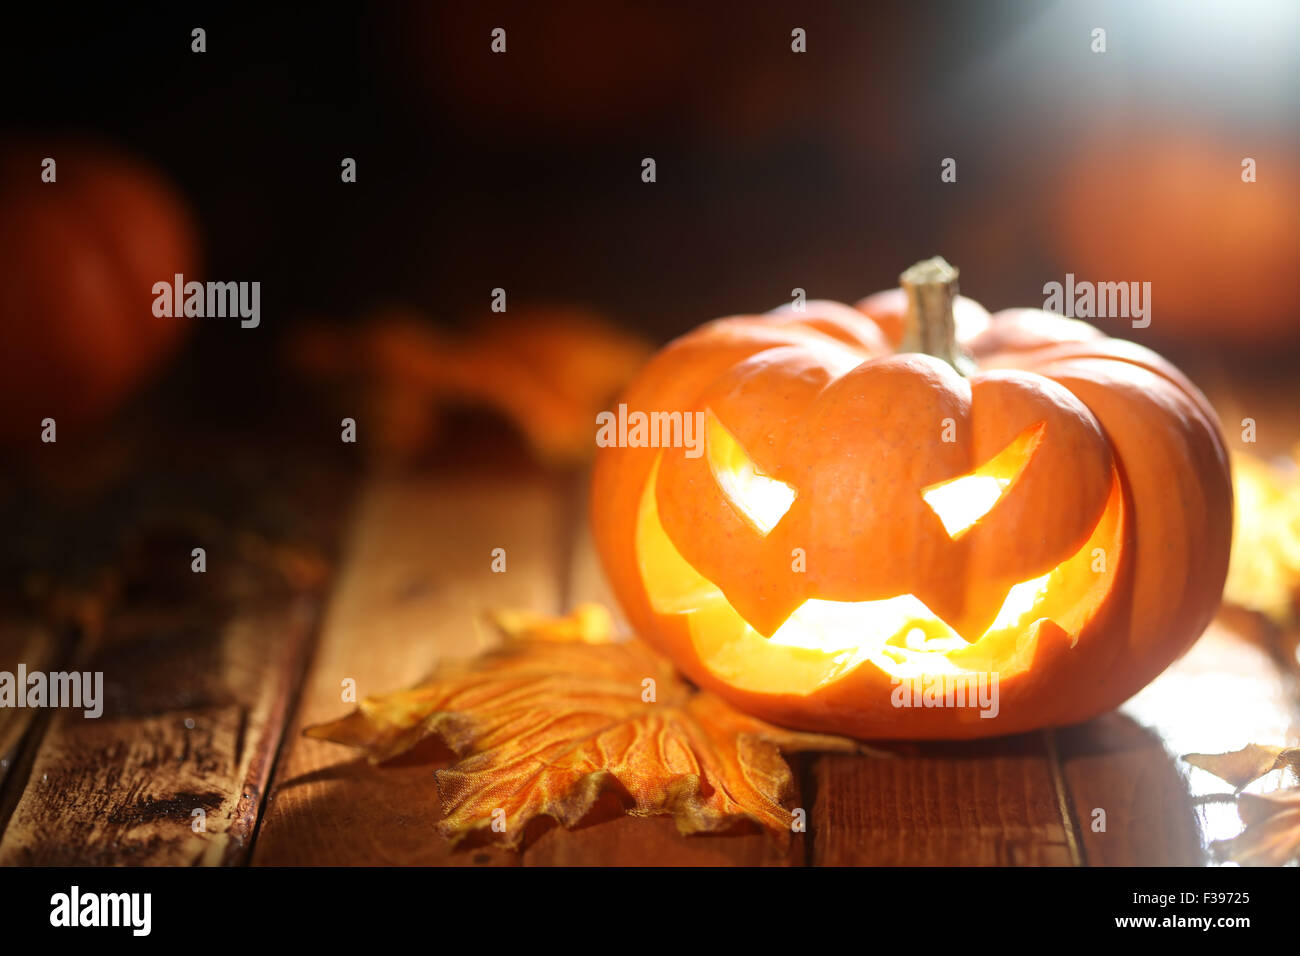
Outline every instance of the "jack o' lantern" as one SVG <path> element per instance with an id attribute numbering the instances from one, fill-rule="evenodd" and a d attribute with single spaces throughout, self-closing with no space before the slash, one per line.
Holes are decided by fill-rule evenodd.
<path id="1" fill-rule="evenodd" d="M 621 403 L 663 423 L 699 421 L 704 434 L 696 450 L 643 440 L 599 451 L 590 499 L 594 536 L 611 584 L 635 628 L 699 684 L 752 713 L 786 725 L 869 738 L 962 738 L 1014 732 L 1083 720 L 1118 705 L 1156 676 L 1198 637 L 1217 607 L 1227 568 L 1232 508 L 1227 455 L 1210 406 L 1192 384 L 1158 355 L 1076 321 L 1026 308 L 993 315 L 956 293 L 956 270 L 939 258 L 915 265 L 901 276 L 903 288 L 871 296 L 855 307 L 829 302 L 713 321 L 669 344 L 641 371 Z"/>

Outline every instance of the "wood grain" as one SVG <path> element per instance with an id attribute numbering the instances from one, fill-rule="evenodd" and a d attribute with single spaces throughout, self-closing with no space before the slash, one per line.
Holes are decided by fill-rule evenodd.
<path id="1" fill-rule="evenodd" d="M 287 715 L 286 708 L 312 632 L 316 604 L 309 595 L 280 593 L 260 601 L 241 600 L 241 610 L 225 617 L 217 607 L 114 614 L 79 649 L 68 669 L 104 673 L 103 717 L 91 720 L 78 710 L 49 711 L 49 725 L 0 844 L 0 864 L 43 865 L 183 865 L 239 862 L 249 845 L 263 791 Z"/>
<path id="2" fill-rule="evenodd" d="M 1059 732 L 1065 778 L 1077 817 L 1086 863 L 1092 866 L 1197 866 L 1207 862 L 1185 776 L 1158 736 L 1119 712 Z"/>
<path id="3" fill-rule="evenodd" d="M 6 573 L 0 635 L 27 634 L 23 655 L 29 669 L 102 673 L 102 716 L 88 718 L 82 708 L 1 714 L 7 746 L 14 732 L 13 715 L 30 722 L 32 743 L 11 771 L 1 811 L 0 864 L 227 864 L 244 860 L 329 578 L 328 545 L 337 524 L 331 516 L 347 489 L 328 459 L 250 435 L 200 439 L 153 424 L 55 452 L 4 501 L 5 524 L 13 530 L 0 557 Z M 194 571 L 191 550 L 205 548 L 206 569 Z"/>
<path id="4" fill-rule="evenodd" d="M 637 818 L 622 816 L 566 831 L 560 828 L 553 828 L 539 836 L 524 852 L 522 864 L 529 866 L 630 866 L 657 867 L 680 866 L 777 866 L 800 862 L 803 854 L 797 836 L 786 845 L 773 838 L 757 832 L 729 835 L 705 835 L 683 836 L 669 817 Z"/>
<path id="5" fill-rule="evenodd" d="M 494 848 L 455 852 L 432 828 L 441 815 L 432 771 L 448 756 L 429 748 L 377 768 L 337 745 L 300 736 L 304 726 L 338 717 L 352 708 L 340 691 L 345 680 L 355 680 L 357 699 L 416 683 L 443 657 L 473 655 L 496 640 L 482 624 L 482 613 L 489 608 L 522 607 L 551 613 L 559 610 L 560 490 L 551 479 L 525 473 L 513 475 L 378 479 L 366 489 L 354 519 L 337 585 L 293 727 L 276 773 L 253 859 L 257 865 L 515 864 L 519 855 Z M 492 549 L 500 547 L 506 551 L 506 573 L 491 571 Z"/>
<path id="6" fill-rule="evenodd" d="M 813 766 L 815 797 L 812 814 L 814 847 L 812 862 L 817 865 L 1072 865 L 1069 837 L 1060 811 L 1047 750 L 1041 733 L 960 744 L 919 745 L 902 749 L 892 758 L 870 758 L 833 755 L 816 758 Z"/>

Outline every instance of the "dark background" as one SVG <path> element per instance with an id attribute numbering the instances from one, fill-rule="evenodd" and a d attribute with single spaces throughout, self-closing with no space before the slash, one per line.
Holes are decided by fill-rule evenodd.
<path id="1" fill-rule="evenodd" d="M 1228 183 L 1238 182 L 1242 155 L 1258 158 L 1261 183 L 1238 189 L 1273 190 L 1269 202 L 1295 207 L 1300 75 L 1300 10 L 1295 3 L 879 3 L 613 4 L 570 0 L 545 4 L 397 4 L 244 8 L 52 10 L 6 30 L 0 58 L 9 131 L 93 133 L 162 168 L 188 198 L 200 222 L 207 278 L 262 281 L 263 325 L 256 333 L 202 320 L 179 367 L 207 389 L 268 364 L 266 343 L 296 321 L 318 316 L 353 319 L 386 305 L 412 305 L 437 323 L 457 324 L 486 310 L 492 287 L 507 288 L 511 305 L 555 301 L 591 306 L 659 341 L 715 315 L 766 309 L 790 300 L 790 289 L 848 301 L 893 284 L 901 268 L 937 253 L 962 267 L 962 290 L 994 308 L 1042 304 L 1042 284 L 1074 270 L 1082 280 L 1148 279 L 1154 265 L 1123 248 L 1102 275 L 1075 254 L 1057 206 L 1072 189 L 1090 188 L 1107 228 L 1144 236 L 1143 255 L 1173 257 L 1218 246 L 1226 199 L 1209 188 L 1167 198 L 1183 217 L 1175 224 L 1106 185 L 1167 140 L 1199 143 Z M 1254 250 L 1226 248 L 1219 278 L 1207 287 L 1195 335 L 1183 335 L 1168 287 L 1156 284 L 1151 342 L 1173 354 L 1243 346 L 1271 355 L 1295 349 L 1295 310 L 1271 317 L 1263 336 L 1218 335 L 1214 325 L 1250 326 L 1230 314 L 1233 283 L 1271 282 L 1291 304 L 1300 290 L 1293 228 L 1281 260 L 1297 266 L 1287 275 L 1263 274 Z M 1106 163 L 1100 187 L 1079 182 L 1076 165 Z M 1205 282 L 1204 254 L 1186 261 L 1187 283 Z M 488 51 L 493 26 L 508 30 L 508 54 Z M 358 160 L 358 183 L 338 179 L 343 156 Z M 807 29 L 808 53 L 790 53 L 790 30 Z M 192 27 L 207 29 L 207 53 L 190 53 Z M 639 180 L 643 156 L 657 159 L 658 183 Z M 1094 26 L 1107 28 L 1108 53 L 1089 50 Z M 957 183 L 940 182 L 940 161 L 958 161 Z"/>

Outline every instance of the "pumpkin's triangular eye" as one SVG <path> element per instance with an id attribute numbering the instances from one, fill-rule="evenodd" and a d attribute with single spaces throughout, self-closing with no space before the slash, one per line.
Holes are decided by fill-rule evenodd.
<path id="1" fill-rule="evenodd" d="M 746 521 L 762 536 L 768 535 L 794 503 L 797 493 L 792 486 L 761 473 L 739 442 L 721 423 L 710 409 L 706 414 L 706 454 L 708 463 L 716 482 L 728 501 Z"/>
<path id="2" fill-rule="evenodd" d="M 992 510 L 1027 465 L 1041 441 L 1046 422 L 1039 422 L 1026 429 L 1000 452 L 970 473 L 929 486 L 922 491 L 922 498 L 939 518 L 950 538 L 957 538 Z"/>

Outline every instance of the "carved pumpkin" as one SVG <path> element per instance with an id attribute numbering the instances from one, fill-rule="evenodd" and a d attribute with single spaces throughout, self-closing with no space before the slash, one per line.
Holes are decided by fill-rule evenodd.
<path id="1" fill-rule="evenodd" d="M 1083 720 L 1117 705 L 1153 678 L 1197 638 L 1218 606 L 1227 566 L 1232 508 L 1227 456 L 1211 410 L 1199 392 L 1173 367 L 1145 348 L 1108 338 L 1086 324 L 1026 308 L 991 316 L 972 300 L 956 297 L 956 271 L 939 259 L 908 269 L 902 289 L 878 294 L 853 307 L 829 301 L 711 322 L 668 345 L 645 367 L 622 399 L 629 411 L 698 413 L 705 435 L 701 454 L 664 446 L 602 448 L 596 460 L 591 502 L 594 537 L 613 588 L 638 633 L 667 653 L 690 678 L 750 712 L 790 726 L 874 738 L 961 738 L 1013 732 Z M 899 690 L 973 681 L 997 674 L 995 707 L 900 705 Z"/>
<path id="2" fill-rule="evenodd" d="M 189 216 L 174 192 L 151 171 L 115 153 L 66 141 L 18 145 L 0 154 L 0 319 L 7 339 L 0 353 L 0 440 L 38 440 L 42 418 L 53 417 L 61 428 L 90 423 L 107 416 L 177 345 L 186 326 L 186 319 L 154 316 L 152 284 L 196 268 L 196 243 Z M 56 181 L 42 182 L 43 158 L 55 159 Z"/>

